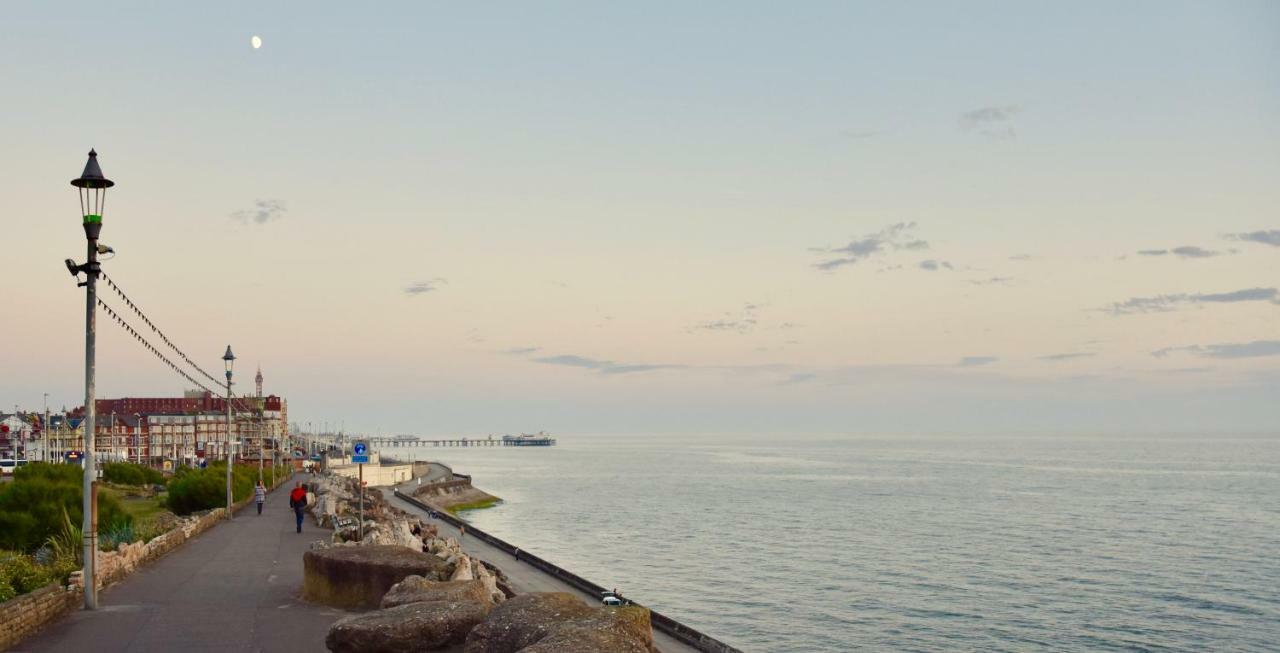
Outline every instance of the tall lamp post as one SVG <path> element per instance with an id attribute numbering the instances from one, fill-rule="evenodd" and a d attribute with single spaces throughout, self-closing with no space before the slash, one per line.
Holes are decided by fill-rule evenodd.
<path id="1" fill-rule="evenodd" d="M 90 610 L 97 609 L 95 562 L 97 545 L 96 514 L 96 470 L 93 441 L 96 418 L 95 392 L 96 306 L 96 282 L 101 269 L 98 261 L 99 247 L 98 241 L 102 225 L 103 208 L 106 190 L 115 184 L 104 176 L 97 160 L 97 152 L 91 149 L 88 160 L 80 177 L 69 182 L 78 189 L 82 213 L 83 227 L 87 242 L 87 261 L 79 266 L 68 258 L 66 265 L 74 277 L 84 272 L 86 279 L 81 285 L 86 287 L 85 372 L 85 415 L 84 419 L 85 447 L 82 501 L 84 608 Z"/>
<path id="2" fill-rule="evenodd" d="M 44 414 L 41 431 L 43 440 L 42 455 L 42 461 L 46 462 L 50 460 L 49 412 L 48 409 L 48 393 L 43 393 L 44 397 Z"/>
<path id="3" fill-rule="evenodd" d="M 226 487 L 226 510 L 228 519 L 232 519 L 232 470 L 233 460 L 231 444 L 231 432 L 232 418 L 231 397 L 232 375 L 235 357 L 229 344 L 223 357 L 227 384 L 226 395 L 226 448 L 227 464 Z"/>

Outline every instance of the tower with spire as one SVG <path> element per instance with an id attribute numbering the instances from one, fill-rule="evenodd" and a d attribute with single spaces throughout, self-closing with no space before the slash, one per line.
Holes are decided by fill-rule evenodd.
<path id="1" fill-rule="evenodd" d="M 255 378 L 256 390 L 256 395 L 260 400 L 263 396 L 262 386 L 263 384 L 263 376 L 261 370 L 260 364 L 259 364 Z"/>

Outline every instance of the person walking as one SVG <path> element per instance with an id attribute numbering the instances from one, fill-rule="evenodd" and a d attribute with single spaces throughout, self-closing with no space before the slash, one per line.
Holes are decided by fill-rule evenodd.
<path id="1" fill-rule="evenodd" d="M 254 489 L 254 499 L 257 509 L 257 514 L 261 516 L 263 508 L 265 500 L 266 490 L 262 482 L 263 481 L 258 481 Z"/>
<path id="2" fill-rule="evenodd" d="M 460 539 L 465 538 L 466 533 L 465 526 L 461 525 L 459 527 Z"/>
<path id="3" fill-rule="evenodd" d="M 307 494 L 300 481 L 295 483 L 295 487 L 290 494 L 290 507 L 294 510 L 296 519 L 296 532 L 301 534 L 304 516 L 304 512 L 307 502 Z"/>

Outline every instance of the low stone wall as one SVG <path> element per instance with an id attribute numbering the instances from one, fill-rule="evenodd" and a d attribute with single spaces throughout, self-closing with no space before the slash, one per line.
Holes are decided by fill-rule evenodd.
<path id="1" fill-rule="evenodd" d="M 78 587 L 67 588 L 54 584 L 15 598 L 0 604 L 0 650 L 7 650 L 38 631 L 47 624 L 56 620 L 75 609 L 83 602 L 83 595 Z"/>

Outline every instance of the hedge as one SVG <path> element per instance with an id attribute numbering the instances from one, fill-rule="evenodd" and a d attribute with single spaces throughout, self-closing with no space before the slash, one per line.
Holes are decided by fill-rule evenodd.
<path id="1" fill-rule="evenodd" d="M 0 485 L 0 548 L 30 553 L 42 546 L 50 537 L 59 534 L 63 530 L 64 514 L 76 525 L 82 522 L 82 488 L 83 470 L 78 465 L 33 463 L 16 469 L 13 482 Z M 122 528 L 132 524 L 133 519 L 114 496 L 98 494 L 98 518 L 99 530 Z"/>
<path id="2" fill-rule="evenodd" d="M 226 462 L 216 462 L 203 469 L 180 468 L 169 482 L 167 503 L 169 510 L 179 515 L 226 506 Z M 250 496 L 257 481 L 259 471 L 257 465 L 236 465 L 233 469 L 233 501 L 240 501 Z"/>

